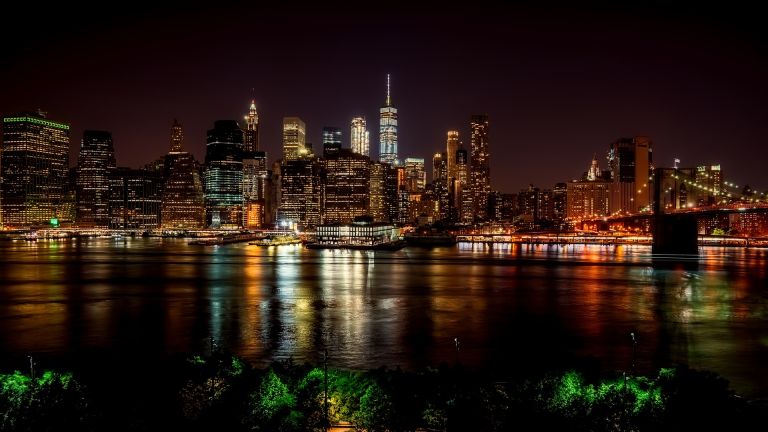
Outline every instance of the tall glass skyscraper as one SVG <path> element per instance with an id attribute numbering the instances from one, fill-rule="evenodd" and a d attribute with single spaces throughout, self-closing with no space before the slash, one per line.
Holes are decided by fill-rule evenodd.
<path id="1" fill-rule="evenodd" d="M 64 123 L 48 120 L 43 113 L 22 113 L 17 115 L 3 118 L 2 150 L 0 160 L 0 172 L 2 180 L 0 198 L 0 226 L 21 227 L 46 223 L 60 215 L 64 207 L 64 197 L 66 192 L 69 161 L 69 136 L 70 126 Z"/>
<path id="2" fill-rule="evenodd" d="M 89 227 L 109 227 L 109 172 L 116 167 L 112 137 L 111 132 L 86 130 L 83 134 L 78 161 L 76 196 L 76 218 L 78 226 Z"/>
<path id="3" fill-rule="evenodd" d="M 392 104 L 390 89 L 390 77 L 388 73 L 387 78 L 387 93 L 384 106 L 380 110 L 380 142 L 379 161 L 394 165 L 398 165 L 398 138 L 397 133 L 398 117 L 397 110 Z"/>
<path id="4" fill-rule="evenodd" d="M 341 152 L 342 146 L 342 132 L 340 128 L 325 126 L 322 131 L 322 135 L 323 153 L 324 157 L 337 155 Z"/>
<path id="5" fill-rule="evenodd" d="M 351 148 L 353 152 L 365 156 L 370 157 L 369 134 L 366 123 L 365 117 L 354 117 L 351 122 L 351 130 L 350 134 L 351 138 Z"/>
<path id="6" fill-rule="evenodd" d="M 243 157 L 243 133 L 236 121 L 232 120 L 220 120 L 215 122 L 214 128 L 208 131 L 206 158 L 205 185 L 206 213 L 206 223 L 212 227 L 238 228 L 242 223 L 243 181 L 242 161 Z"/>
<path id="7" fill-rule="evenodd" d="M 490 160 L 488 130 L 488 115 L 473 115 L 470 122 L 471 132 L 470 188 L 472 189 L 474 210 L 476 218 L 480 220 L 486 220 L 488 215 L 487 213 L 488 195 L 490 192 Z"/>

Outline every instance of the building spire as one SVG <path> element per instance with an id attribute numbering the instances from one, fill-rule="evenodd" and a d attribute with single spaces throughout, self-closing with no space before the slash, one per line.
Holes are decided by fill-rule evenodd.
<path id="1" fill-rule="evenodd" d="M 171 137 L 170 152 L 174 153 L 178 153 L 183 152 L 183 135 L 182 126 L 180 122 L 174 117 L 173 123 L 171 129 Z"/>
<path id="2" fill-rule="evenodd" d="M 392 106 L 390 88 L 390 74 L 387 74 L 387 88 L 385 106 L 388 107 Z"/>

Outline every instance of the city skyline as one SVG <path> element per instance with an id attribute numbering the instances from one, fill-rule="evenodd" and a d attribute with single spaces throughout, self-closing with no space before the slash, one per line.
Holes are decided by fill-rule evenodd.
<path id="1" fill-rule="evenodd" d="M 205 15 L 200 7 L 192 5 L 185 9 L 161 9 L 153 17 L 134 10 L 122 18 L 99 17 L 92 11 L 77 19 L 78 27 L 56 22 L 55 9 L 38 11 L 39 31 L 25 36 L 27 43 L 11 47 L 6 55 L 7 67 L 0 72 L 0 112 L 4 115 L 41 108 L 53 119 L 71 124 L 70 166 L 74 166 L 82 130 L 104 130 L 112 132 L 116 158 L 120 166 L 140 167 L 166 153 L 168 125 L 175 117 L 185 126 L 185 148 L 199 160 L 204 160 L 206 131 L 215 120 L 240 119 L 253 99 L 258 110 L 261 146 L 273 161 L 280 157 L 282 117 L 300 117 L 307 123 L 307 141 L 320 148 L 322 127 L 338 127 L 345 131 L 353 117 L 367 117 L 369 131 L 377 131 L 384 76 L 391 73 L 393 98 L 398 109 L 398 157 L 427 157 L 444 148 L 445 132 L 458 129 L 464 147 L 469 148 L 469 116 L 482 113 L 490 117 L 491 189 L 512 193 L 531 183 L 543 187 L 577 178 L 596 152 L 602 166 L 608 146 L 619 137 L 648 136 L 654 141 L 654 164 L 668 167 L 676 157 L 683 166 L 721 164 L 728 179 L 763 191 L 768 186 L 760 170 L 768 152 L 760 143 L 768 131 L 762 120 L 767 113 L 761 101 L 768 92 L 764 44 L 759 31 L 748 26 L 748 14 L 702 8 L 691 14 L 653 7 L 545 11 L 537 7 L 503 8 L 484 5 L 476 11 L 450 5 L 436 12 L 424 7 L 392 6 L 397 30 L 386 59 L 375 55 L 384 44 L 372 38 L 384 25 L 383 18 L 367 17 L 365 29 L 354 22 L 355 13 L 338 7 L 301 5 L 293 7 L 263 8 L 258 28 L 240 28 L 239 11 L 217 10 L 217 25 L 229 19 L 234 23 L 222 36 L 198 28 Z M 205 60 L 244 47 L 239 42 L 224 50 L 219 43 L 250 40 L 261 37 L 258 52 L 228 70 L 212 72 Z M 266 20 L 292 11 L 306 30 L 286 40 L 286 30 Z M 32 22 L 32 13 L 14 10 L 20 20 L 0 30 L 6 38 Z M 283 47 L 290 41 L 303 43 L 300 58 L 285 57 Z M 327 16 L 335 26 L 307 41 L 322 19 Z M 341 61 L 358 67 L 327 71 L 326 64 Z M 370 158 L 377 159 L 378 134 L 373 132 Z M 56 35 L 57 44 L 45 49 L 39 44 Z M 361 37 L 348 46 L 344 43 L 356 29 Z M 541 164 L 534 164 L 543 148 L 550 149 Z M 65 65 L 50 74 L 44 65 Z M 453 19 L 458 24 L 449 28 L 440 23 Z M 344 134 L 344 147 L 350 147 L 349 135 Z"/>

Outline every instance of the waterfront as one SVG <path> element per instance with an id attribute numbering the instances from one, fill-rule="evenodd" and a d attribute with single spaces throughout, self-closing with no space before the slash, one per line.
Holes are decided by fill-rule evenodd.
<path id="1" fill-rule="evenodd" d="M 136 238 L 0 242 L 0 304 L 2 368 L 22 368 L 27 355 L 34 355 L 42 365 L 105 358 L 114 366 L 146 368 L 175 353 L 209 352 L 211 342 L 262 366 L 274 360 L 319 361 L 327 348 L 331 365 L 362 370 L 381 366 L 415 368 L 458 360 L 466 365 L 498 371 L 553 368 L 577 364 L 595 364 L 608 370 L 630 370 L 634 352 L 629 332 L 637 333 L 637 370 L 641 372 L 680 363 L 717 372 L 730 380 L 734 389 L 749 396 L 768 396 L 768 280 L 768 249 L 704 248 L 697 270 L 654 269 L 647 246 L 459 244 L 453 247 L 388 251 L 309 250 L 298 245 L 265 248 L 244 244 L 207 247 L 189 246 L 184 239 Z"/>

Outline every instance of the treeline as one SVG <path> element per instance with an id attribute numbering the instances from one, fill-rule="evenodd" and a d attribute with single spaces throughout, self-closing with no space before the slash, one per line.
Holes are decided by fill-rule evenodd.
<path id="1" fill-rule="evenodd" d="M 153 401 L 163 401 L 152 410 L 163 415 L 162 419 L 142 414 L 139 395 L 135 406 L 121 398 L 121 406 L 106 411 L 101 408 L 114 395 L 93 393 L 70 374 L 47 372 L 33 379 L 19 372 L 0 375 L 0 428 L 5 431 L 110 430 L 160 430 L 293 431 L 322 431 L 325 424 L 344 424 L 365 431 L 495 431 L 518 430 L 627 431 L 666 430 L 762 430 L 757 425 L 765 426 L 766 414 L 762 408 L 737 396 L 729 389 L 727 381 L 715 374 L 686 368 L 662 369 L 654 376 L 593 376 L 572 370 L 503 382 L 482 372 L 447 366 L 414 372 L 384 369 L 360 372 L 287 362 L 277 363 L 266 369 L 253 368 L 237 357 L 220 353 L 210 357 L 191 356 L 174 373 L 170 383 L 142 383 L 141 387 Z M 122 389 L 113 387 L 109 392 L 120 393 Z"/>

